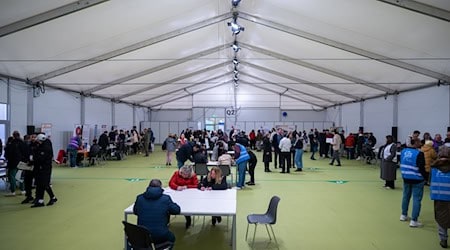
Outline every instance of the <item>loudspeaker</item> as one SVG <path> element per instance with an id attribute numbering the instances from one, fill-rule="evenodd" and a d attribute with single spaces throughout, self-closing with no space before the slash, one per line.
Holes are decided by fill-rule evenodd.
<path id="1" fill-rule="evenodd" d="M 364 127 L 360 126 L 362 127 L 359 127 L 359 132 L 365 133 L 364 132 Z"/>
<path id="2" fill-rule="evenodd" d="M 35 133 L 35 126 L 33 125 L 27 125 L 27 135 L 31 135 L 31 134 Z"/>
<path id="3" fill-rule="evenodd" d="M 391 132 L 392 137 L 393 135 L 394 142 L 398 141 L 398 127 L 392 127 Z"/>

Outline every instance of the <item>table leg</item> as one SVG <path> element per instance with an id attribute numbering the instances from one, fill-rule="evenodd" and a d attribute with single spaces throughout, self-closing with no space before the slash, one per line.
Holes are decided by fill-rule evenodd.
<path id="1" fill-rule="evenodd" d="M 231 238 L 232 242 L 231 241 L 232 247 L 233 248 L 231 249 L 236 250 L 236 214 L 234 214 L 232 220 L 233 220 L 232 223 L 232 234 Z"/>
<path id="2" fill-rule="evenodd" d="M 127 250 L 127 241 L 125 231 L 124 232 L 124 250 Z M 124 217 L 124 221 L 127 221 L 127 215 L 125 212 Z"/>

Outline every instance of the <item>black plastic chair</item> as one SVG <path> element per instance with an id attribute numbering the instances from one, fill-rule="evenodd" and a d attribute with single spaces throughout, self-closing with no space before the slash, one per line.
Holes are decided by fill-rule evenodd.
<path id="1" fill-rule="evenodd" d="M 165 250 L 173 248 L 173 243 L 169 241 L 164 242 L 156 244 L 154 243 L 148 230 L 148 229 L 142 226 L 132 224 L 125 221 L 122 221 L 128 244 L 132 247 L 133 250 Z"/>
<path id="2" fill-rule="evenodd" d="M 194 171 L 196 175 L 201 177 L 200 181 L 202 181 L 203 177 L 208 175 L 208 171 L 207 164 L 205 163 L 196 163 L 194 166 Z"/>
<path id="3" fill-rule="evenodd" d="M 280 199 L 278 196 L 273 196 L 270 201 L 268 209 L 266 213 L 264 214 L 251 214 L 247 216 L 248 226 L 247 224 L 246 239 L 247 240 L 249 225 L 251 224 L 255 224 L 254 237 L 253 235 L 252 247 L 253 247 L 255 239 L 256 232 L 257 226 L 258 224 L 262 224 L 265 225 L 270 240 L 272 239 L 269 231 L 267 226 L 269 225 L 271 229 L 275 242 L 278 246 L 278 243 L 272 227 L 272 225 L 276 224 L 277 216 L 277 210 Z"/>

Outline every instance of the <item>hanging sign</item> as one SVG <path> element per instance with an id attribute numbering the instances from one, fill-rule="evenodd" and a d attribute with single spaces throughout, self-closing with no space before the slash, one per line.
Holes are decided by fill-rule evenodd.
<path id="1" fill-rule="evenodd" d="M 232 108 L 227 108 L 225 112 L 227 117 L 235 117 L 237 113 L 237 110 Z"/>

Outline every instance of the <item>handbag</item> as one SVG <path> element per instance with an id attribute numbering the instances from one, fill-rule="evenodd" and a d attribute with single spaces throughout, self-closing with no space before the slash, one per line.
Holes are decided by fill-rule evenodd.
<path id="1" fill-rule="evenodd" d="M 18 165 L 17 164 L 17 168 L 20 170 L 23 170 L 32 171 L 34 167 L 33 165 L 29 166 L 31 165 L 27 165 L 29 164 L 22 161 L 20 161 Z"/>

